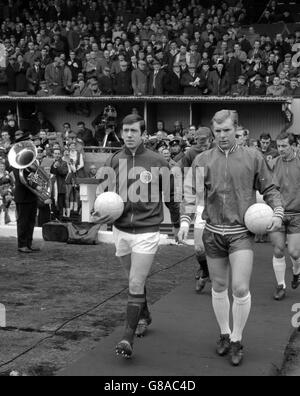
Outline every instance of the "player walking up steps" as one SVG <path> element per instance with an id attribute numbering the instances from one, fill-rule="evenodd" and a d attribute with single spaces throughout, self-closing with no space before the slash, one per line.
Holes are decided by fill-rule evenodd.
<path id="1" fill-rule="evenodd" d="M 235 138 L 238 125 L 238 114 L 234 111 L 224 110 L 217 113 L 212 120 L 212 126 L 216 141 L 217 147 L 199 155 L 194 162 L 192 170 L 193 178 L 192 187 L 185 186 L 185 191 L 181 227 L 178 237 L 181 242 L 187 238 L 189 230 L 189 225 L 194 215 L 196 202 L 201 202 L 201 195 L 204 196 L 205 207 L 203 218 L 207 222 L 203 238 L 211 278 L 213 285 L 212 297 L 214 311 L 221 330 L 221 336 L 218 344 L 217 353 L 221 356 L 225 356 L 230 352 L 231 365 L 238 366 L 243 361 L 243 355 L 242 336 L 251 310 L 250 282 L 253 264 L 253 235 L 249 233 L 245 225 L 244 218 L 246 212 L 256 201 L 256 189 L 262 194 L 265 200 L 275 211 L 270 231 L 277 231 L 282 225 L 283 211 L 280 193 L 272 181 L 272 176 L 263 157 L 258 151 L 245 147 L 238 147 Z M 232 309 L 233 317 L 233 332 L 230 328 L 230 303 L 228 294 L 230 266 L 232 273 L 232 285 L 234 301 Z"/>
<path id="2" fill-rule="evenodd" d="M 280 156 L 276 158 L 273 171 L 274 177 L 274 181 L 280 188 L 281 193 L 285 209 L 285 214 L 282 228 L 275 233 L 271 233 L 271 239 L 274 249 L 273 266 L 278 286 L 274 295 L 274 299 L 278 301 L 283 300 L 286 295 L 286 261 L 285 256 L 286 242 L 288 242 L 288 252 L 291 258 L 293 266 L 293 272 L 292 289 L 297 289 L 300 284 L 300 190 L 300 155 L 299 151 L 295 151 L 292 145 L 294 141 L 294 137 L 286 132 L 282 132 L 277 139 L 277 145 Z"/>

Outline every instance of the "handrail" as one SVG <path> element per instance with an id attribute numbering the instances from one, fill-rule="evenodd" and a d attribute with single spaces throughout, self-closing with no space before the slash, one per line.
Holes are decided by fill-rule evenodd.
<path id="1" fill-rule="evenodd" d="M 271 103 L 283 103 L 291 100 L 294 98 L 286 97 L 253 96 L 240 97 L 230 96 L 113 96 L 91 97 L 79 97 L 57 96 L 46 97 L 26 96 L 0 96 L 0 102 L 6 102 L 27 103 L 31 102 L 42 103 L 55 103 L 59 102 L 72 103 L 72 102 L 79 103 L 96 103 L 107 102 L 111 103 L 118 102 L 125 102 L 134 103 L 138 102 L 149 103 L 154 103 L 165 102 L 172 103 L 176 102 L 180 103 L 184 102 L 189 103 L 199 103 L 222 102 L 227 102 L 231 103 L 238 102 L 250 103 L 254 102 Z"/>

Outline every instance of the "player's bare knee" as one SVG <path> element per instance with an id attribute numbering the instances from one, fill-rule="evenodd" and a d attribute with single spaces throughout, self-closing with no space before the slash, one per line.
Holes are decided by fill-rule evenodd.
<path id="1" fill-rule="evenodd" d="M 144 285 L 142 282 L 135 279 L 131 279 L 129 284 L 129 288 L 130 294 L 136 295 L 140 295 L 144 294 L 145 283 Z"/>
<path id="2" fill-rule="evenodd" d="M 228 289 L 229 285 L 228 284 L 225 280 L 218 278 L 220 279 L 213 279 L 212 282 L 213 286 L 213 290 L 217 293 L 221 293 Z"/>
<path id="3" fill-rule="evenodd" d="M 296 261 L 300 258 L 300 248 L 298 247 L 290 247 L 289 250 L 289 254 L 292 259 Z"/>
<path id="4" fill-rule="evenodd" d="M 279 259 L 284 257 L 285 253 L 285 246 L 275 246 L 274 249 L 274 256 Z"/>
<path id="5" fill-rule="evenodd" d="M 240 285 L 242 286 L 233 286 L 233 295 L 237 298 L 242 298 L 246 297 L 249 293 L 249 287 L 245 285 Z"/>

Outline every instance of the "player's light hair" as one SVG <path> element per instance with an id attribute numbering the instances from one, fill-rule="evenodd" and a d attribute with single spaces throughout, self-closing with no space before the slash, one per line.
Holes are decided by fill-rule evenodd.
<path id="1" fill-rule="evenodd" d="M 239 125 L 239 119 L 238 112 L 234 110 L 221 110 L 215 114 L 212 120 L 212 125 L 213 127 L 214 123 L 221 124 L 227 120 L 227 119 L 231 119 L 233 121 L 233 125 L 234 125 L 236 129 Z"/>

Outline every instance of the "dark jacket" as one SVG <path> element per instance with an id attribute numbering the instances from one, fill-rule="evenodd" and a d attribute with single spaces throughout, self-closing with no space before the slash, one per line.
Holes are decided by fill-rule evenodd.
<path id="1" fill-rule="evenodd" d="M 252 96 L 266 96 L 266 86 L 262 84 L 258 89 L 254 84 L 252 84 L 249 89 L 249 95 Z"/>
<path id="2" fill-rule="evenodd" d="M 201 80 L 201 76 L 197 73 L 193 76 L 188 72 L 187 72 L 182 75 L 181 82 L 181 86 L 183 87 L 183 91 L 184 95 L 195 96 L 202 95 L 204 89 L 206 85 L 206 81 Z M 190 83 L 194 83 L 197 79 L 200 83 L 200 85 L 195 87 L 191 86 Z"/>
<path id="3" fill-rule="evenodd" d="M 11 92 L 16 90 L 16 74 L 15 69 L 11 64 L 8 64 L 7 68 L 6 66 L 6 72 L 8 87 L 8 92 Z"/>
<path id="4" fill-rule="evenodd" d="M 83 141 L 84 145 L 87 146 L 93 146 L 95 138 L 94 140 L 93 134 L 91 130 L 87 128 L 86 127 L 84 131 L 80 131 L 77 135 L 77 138 Z"/>
<path id="5" fill-rule="evenodd" d="M 226 69 L 228 73 L 229 79 L 229 83 L 231 86 L 237 83 L 238 78 L 242 73 L 242 66 L 240 60 L 236 58 L 232 58 L 227 64 Z"/>
<path id="6" fill-rule="evenodd" d="M 14 172 L 15 180 L 14 199 L 17 204 L 36 203 L 38 202 L 38 197 L 32 192 L 20 181 L 19 170 L 12 168 L 10 169 Z"/>
<path id="7" fill-rule="evenodd" d="M 239 84 L 234 84 L 231 89 L 231 94 L 235 96 L 248 96 L 249 90 L 247 85 L 242 85 L 238 83 Z"/>
<path id="8" fill-rule="evenodd" d="M 287 87 L 285 91 L 285 95 L 291 97 L 300 97 L 300 87 L 296 87 L 295 89 L 290 88 L 292 87 Z"/>
<path id="9" fill-rule="evenodd" d="M 111 77 L 103 75 L 101 75 L 98 79 L 99 87 L 103 95 L 112 95 L 113 93 L 113 81 Z"/>
<path id="10" fill-rule="evenodd" d="M 30 66 L 26 63 L 23 63 L 22 67 L 19 63 L 16 63 L 15 67 L 16 85 L 16 92 L 27 92 L 28 87 L 26 75 L 28 67 Z"/>
<path id="11" fill-rule="evenodd" d="M 58 194 L 66 194 L 66 175 L 67 177 L 69 171 L 67 162 L 66 162 L 62 160 L 58 161 L 61 163 L 59 165 L 56 169 L 54 166 L 55 161 L 51 167 L 50 173 L 54 175 L 55 175 L 57 184 Z"/>
<path id="12" fill-rule="evenodd" d="M 179 226 L 180 216 L 180 211 L 179 204 L 174 201 L 174 179 L 169 169 L 169 165 L 159 154 L 147 149 L 141 144 L 134 157 L 131 152 L 126 148 L 112 156 L 107 162 L 100 178 L 100 184 L 96 195 L 98 195 L 105 191 L 116 191 L 123 199 L 125 203 L 125 207 L 123 215 L 115 222 L 115 227 L 122 231 L 134 234 L 140 234 L 159 231 L 160 224 L 164 221 L 164 217 L 162 193 L 164 192 L 165 202 L 171 213 L 172 222 L 175 226 Z M 129 192 L 131 187 L 135 191 L 141 190 L 141 198 L 132 200 Z M 137 169 L 139 174 L 130 176 L 133 169 Z M 133 188 L 133 183 L 137 183 L 139 186 Z"/>
<path id="13" fill-rule="evenodd" d="M 120 71 L 122 72 L 117 73 L 115 78 L 114 81 L 114 93 L 117 95 L 132 95 L 133 90 L 132 87 L 131 72 L 129 71 L 124 71 L 126 72 Z"/>
<path id="14" fill-rule="evenodd" d="M 165 73 L 163 70 L 160 70 L 157 75 L 155 81 L 155 89 L 154 86 L 154 71 L 151 72 L 149 76 L 148 85 L 148 95 L 155 95 L 160 96 L 164 94 L 164 79 L 166 74 Z"/>
<path id="15" fill-rule="evenodd" d="M 43 70 L 39 67 L 37 71 L 35 67 L 36 66 L 32 66 L 27 69 L 26 76 L 28 88 L 28 92 L 33 94 L 37 94 L 36 93 L 39 87 L 41 81 L 43 77 Z"/>
<path id="16" fill-rule="evenodd" d="M 181 85 L 181 75 L 178 79 L 178 76 L 173 71 L 169 71 L 166 75 L 163 83 L 164 87 L 164 93 L 168 95 L 182 95 L 183 91 L 183 89 Z"/>
<path id="17" fill-rule="evenodd" d="M 211 95 L 220 96 L 228 95 L 230 91 L 230 87 L 228 73 L 223 70 L 223 73 L 220 75 L 216 70 L 211 72 L 208 81 L 208 86 L 209 92 Z"/>

